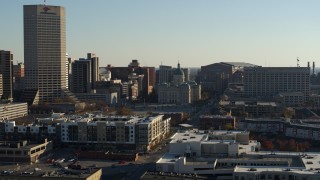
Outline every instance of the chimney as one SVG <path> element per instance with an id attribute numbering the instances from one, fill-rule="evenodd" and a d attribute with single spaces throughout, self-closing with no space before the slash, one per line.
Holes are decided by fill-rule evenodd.
<path id="1" fill-rule="evenodd" d="M 313 75 L 315 75 L 315 62 L 313 60 Z"/>

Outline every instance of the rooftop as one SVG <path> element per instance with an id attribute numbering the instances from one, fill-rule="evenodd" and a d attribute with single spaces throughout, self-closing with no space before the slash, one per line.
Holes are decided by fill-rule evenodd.
<path id="1" fill-rule="evenodd" d="M 222 64 L 226 64 L 234 66 L 243 67 L 254 67 L 258 66 L 253 64 L 242 62 L 221 62 Z"/>

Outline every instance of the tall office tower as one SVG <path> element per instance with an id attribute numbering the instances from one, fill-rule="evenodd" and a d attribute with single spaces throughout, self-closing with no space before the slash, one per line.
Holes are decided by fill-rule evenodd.
<path id="1" fill-rule="evenodd" d="M 3 93 L 3 87 L 2 78 L 2 74 L 0 74 L 0 97 L 2 97 Z"/>
<path id="2" fill-rule="evenodd" d="M 62 95 L 62 91 L 66 89 L 67 85 L 66 70 L 66 38 L 65 11 L 64 7 L 57 6 L 37 5 L 24 5 L 24 50 L 25 72 L 25 89 L 36 90 L 38 91 L 39 98 L 39 102 L 51 102 Z"/>
<path id="3" fill-rule="evenodd" d="M 158 79 L 158 84 L 166 83 L 170 83 L 172 81 L 173 71 L 172 67 L 171 66 L 161 65 L 159 67 L 158 73 L 159 75 L 157 79 Z"/>
<path id="4" fill-rule="evenodd" d="M 22 63 L 18 63 L 17 65 L 13 65 L 13 72 L 14 82 L 13 80 L 14 86 L 14 90 L 23 90 L 24 88 L 24 83 L 23 85 L 24 79 L 24 64 Z"/>
<path id="5" fill-rule="evenodd" d="M 310 92 L 310 67 L 244 67 L 244 89 L 246 96 L 250 97 L 271 98 L 279 94 L 284 95 L 290 93 L 292 97 L 299 92 L 304 100 L 309 96 Z"/>
<path id="6" fill-rule="evenodd" d="M 9 51 L 0 50 L 0 74 L 2 74 L 2 85 L 3 93 L 2 98 L 5 99 L 12 100 L 13 82 L 13 54 Z"/>
<path id="7" fill-rule="evenodd" d="M 77 60 L 72 63 L 72 81 L 73 79 L 72 86 L 72 92 L 75 93 L 91 93 L 92 87 L 92 74 L 91 70 L 92 68 L 92 64 L 90 60 L 84 59 L 79 59 L 81 60 Z"/>
<path id="8" fill-rule="evenodd" d="M 95 89 L 96 83 L 98 80 L 99 82 L 99 57 L 95 57 L 97 56 L 93 53 L 87 53 L 87 59 L 91 61 L 91 71 L 92 85 L 91 89 Z"/>
<path id="9" fill-rule="evenodd" d="M 72 80 L 72 63 L 75 61 L 70 57 L 67 58 L 68 67 L 67 71 L 68 77 L 67 81 L 68 85 L 68 88 L 71 92 Z"/>

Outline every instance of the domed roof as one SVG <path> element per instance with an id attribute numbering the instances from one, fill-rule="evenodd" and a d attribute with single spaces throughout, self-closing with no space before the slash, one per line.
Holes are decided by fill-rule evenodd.
<path id="1" fill-rule="evenodd" d="M 183 71 L 180 67 L 180 63 L 178 63 L 178 67 L 177 68 L 174 72 L 174 75 L 179 75 L 184 76 L 184 72 Z"/>
<path id="2" fill-rule="evenodd" d="M 184 72 L 180 69 L 176 69 L 174 72 L 174 75 L 180 75 L 184 76 Z"/>

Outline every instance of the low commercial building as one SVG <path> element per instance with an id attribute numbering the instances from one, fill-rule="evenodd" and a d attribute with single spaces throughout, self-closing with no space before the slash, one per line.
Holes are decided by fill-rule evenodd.
<path id="1" fill-rule="evenodd" d="M 223 109 L 227 111 L 231 111 L 233 115 L 241 115 L 242 113 L 246 113 L 246 116 L 253 117 L 280 117 L 282 114 L 283 110 L 283 106 L 275 102 L 271 102 L 253 101 L 220 101 L 220 105 Z"/>
<path id="2" fill-rule="evenodd" d="M 44 165 L 42 164 L 38 166 L 42 168 L 32 168 L 24 166 L 18 166 L 18 167 L 22 168 L 16 171 L 11 170 L 4 170 L 0 171 L 0 180 L 7 180 L 11 179 L 18 180 L 59 180 L 63 179 L 72 180 L 100 180 L 102 175 L 102 169 L 100 168 L 89 168 L 77 170 L 69 169 L 65 169 L 57 171 L 57 168 L 53 167 L 48 167 L 48 165 Z"/>
<path id="3" fill-rule="evenodd" d="M 47 153 L 48 152 L 53 149 L 52 141 L 49 141 L 45 140 L 45 142 L 41 144 L 31 144 L 26 141 L 11 142 L 5 141 L 1 141 L 0 144 L 0 161 L 3 162 L 33 162 L 31 163 L 37 162 L 37 161 L 42 155 Z"/>
<path id="4" fill-rule="evenodd" d="M 114 105 L 118 103 L 118 100 L 117 93 L 115 92 L 111 93 L 100 94 L 90 93 L 75 93 L 76 96 L 79 100 L 84 101 L 100 101 L 104 102 L 109 105 Z"/>
<path id="5" fill-rule="evenodd" d="M 3 103 L 5 104 L 0 104 L 0 120 L 10 120 L 16 118 L 22 117 L 27 115 L 28 113 L 28 104 L 26 103 Z"/>
<path id="6" fill-rule="evenodd" d="M 305 104 L 305 100 L 304 95 L 302 92 L 282 92 L 284 93 L 279 93 L 278 97 L 277 97 L 284 106 L 289 107 L 291 106 L 296 107 L 303 106 Z"/>
<path id="7" fill-rule="evenodd" d="M 237 180 L 260 179 L 260 180 L 275 179 L 279 180 L 282 179 L 288 180 L 305 179 L 320 179 L 319 166 L 320 154 L 309 152 L 308 154 L 295 152 L 294 153 L 280 152 L 264 152 L 260 151 L 260 143 L 254 140 L 249 140 L 249 133 L 240 131 L 205 131 L 193 130 L 180 133 L 176 133 L 173 137 L 169 145 L 169 152 L 156 162 L 156 170 L 162 174 L 167 173 L 181 174 L 213 177 L 216 179 Z"/>
<path id="8" fill-rule="evenodd" d="M 320 139 L 320 123 L 319 119 L 280 119 L 260 118 L 256 119 L 250 118 L 245 118 L 247 119 L 240 120 L 238 126 L 239 124 L 239 129 L 257 132 L 269 133 L 278 134 L 278 133 L 283 134 L 289 137 L 305 139 L 310 140 L 315 140 L 319 141 Z"/>
<path id="9" fill-rule="evenodd" d="M 199 122 L 200 127 L 198 128 L 205 130 L 209 130 L 234 129 L 236 124 L 236 120 L 235 117 L 231 116 L 212 115 L 203 115 L 199 117 L 200 124 Z"/>

